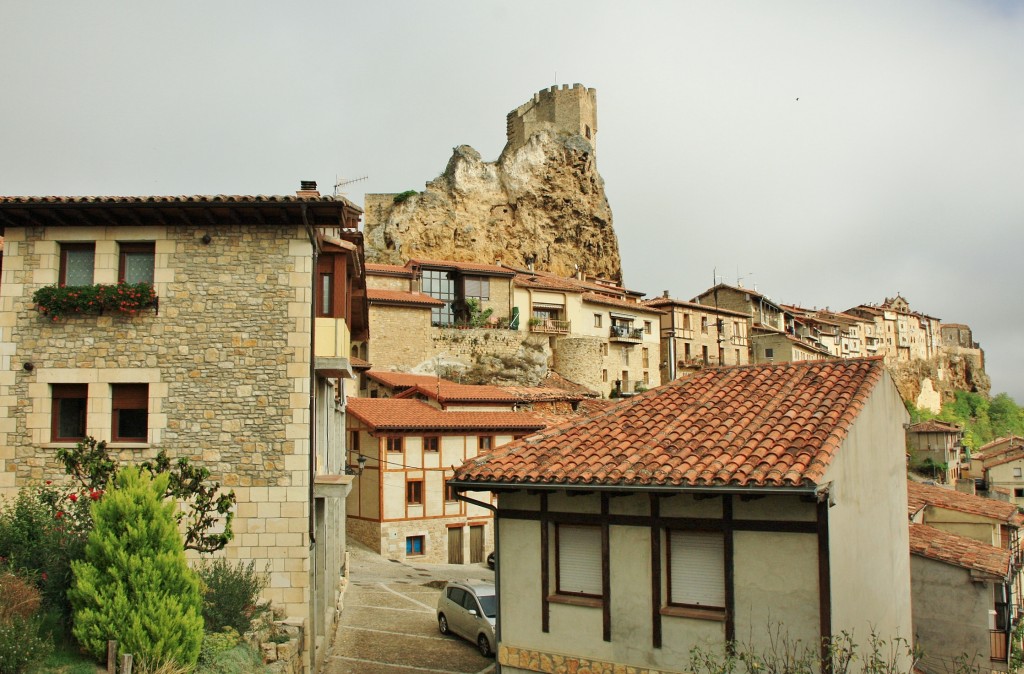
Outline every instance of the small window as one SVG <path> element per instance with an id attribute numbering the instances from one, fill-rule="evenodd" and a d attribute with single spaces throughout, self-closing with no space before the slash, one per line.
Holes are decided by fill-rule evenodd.
<path id="1" fill-rule="evenodd" d="M 424 540 L 424 536 L 411 536 L 406 538 L 406 556 L 416 556 L 423 555 L 425 549 Z"/>
<path id="2" fill-rule="evenodd" d="M 606 369 L 602 369 L 602 382 L 608 382 L 608 370 Z"/>
<path id="3" fill-rule="evenodd" d="M 51 441 L 58 442 L 83 440 L 86 434 L 86 416 L 88 392 L 88 384 L 54 384 L 51 386 L 52 406 Z"/>
<path id="4" fill-rule="evenodd" d="M 112 384 L 112 440 L 116 442 L 146 442 L 148 438 L 148 384 Z"/>
<path id="5" fill-rule="evenodd" d="M 1018 478 L 1022 477 L 1022 468 L 1020 467 L 1016 467 L 1014 468 L 1013 469 L 1013 477 Z"/>
<path id="6" fill-rule="evenodd" d="M 601 314 L 594 314 L 594 327 L 599 328 L 601 328 L 603 323 L 602 316 Z"/>
<path id="7" fill-rule="evenodd" d="M 650 383 L 649 371 L 644 371 L 643 374 L 643 382 L 645 385 L 649 385 Z"/>
<path id="8" fill-rule="evenodd" d="M 773 348 L 766 348 L 765 351 L 765 357 L 768 358 L 773 358 L 774 356 L 774 352 Z"/>
<path id="9" fill-rule="evenodd" d="M 93 285 L 95 253 L 95 243 L 75 243 L 73 244 L 61 244 L 61 252 L 59 278 L 59 284 L 67 286 Z"/>
<path id="10" fill-rule="evenodd" d="M 320 273 L 320 279 L 318 315 L 322 317 L 329 317 L 333 316 L 334 289 L 334 275 L 331 273 Z"/>
<path id="11" fill-rule="evenodd" d="M 494 440 L 493 436 L 478 436 L 478 451 L 482 451 L 491 450 L 493 447 Z"/>
<path id="12" fill-rule="evenodd" d="M 1015 488 L 1014 490 L 1014 494 L 1015 498 L 1020 498 L 1024 497 L 1024 489 L 1020 488 Z"/>
<path id="13" fill-rule="evenodd" d="M 407 504 L 412 505 L 422 505 L 423 501 L 422 488 L 423 484 L 422 480 L 411 480 L 406 482 L 406 494 Z"/>
<path id="14" fill-rule="evenodd" d="M 403 437 L 397 436 L 390 436 L 386 438 L 386 448 L 388 452 L 403 452 L 404 448 Z"/>
<path id="15" fill-rule="evenodd" d="M 601 347 L 601 352 L 603 356 L 608 356 L 609 354 L 609 346 L 607 342 L 602 342 Z"/>
<path id="16" fill-rule="evenodd" d="M 453 486 L 449 485 L 446 481 L 445 490 L 445 498 L 446 502 L 457 502 L 456 491 Z"/>
<path id="17" fill-rule="evenodd" d="M 642 368 L 649 368 L 649 349 L 645 347 L 646 348 L 642 348 Z"/>
<path id="18" fill-rule="evenodd" d="M 423 438 L 423 447 L 424 451 L 435 452 L 439 451 L 439 436 L 428 436 Z"/>
<path id="19" fill-rule="evenodd" d="M 650 321 L 644 321 L 644 330 L 645 334 L 652 334 L 652 322 Z"/>
<path id="20" fill-rule="evenodd" d="M 467 276 L 464 280 L 464 296 L 468 299 L 476 299 L 479 301 L 485 301 L 489 300 L 489 280 L 487 277 Z"/>
<path id="21" fill-rule="evenodd" d="M 155 244 L 151 242 L 131 242 L 118 244 L 120 249 L 118 278 L 119 282 L 132 284 L 145 282 L 146 283 L 153 284 L 155 261 Z"/>
<path id="22" fill-rule="evenodd" d="M 707 317 L 701 317 L 701 330 L 702 334 L 708 334 L 708 328 L 709 322 Z"/>
<path id="23" fill-rule="evenodd" d="M 724 535 L 714 532 L 682 531 L 668 530 L 668 601 L 669 605 L 699 608 L 725 609 Z"/>
<path id="24" fill-rule="evenodd" d="M 556 528 L 557 576 L 556 581 L 557 593 L 564 594 L 602 598 L 601 529 L 596 526 L 570 525 L 558 524 Z"/>

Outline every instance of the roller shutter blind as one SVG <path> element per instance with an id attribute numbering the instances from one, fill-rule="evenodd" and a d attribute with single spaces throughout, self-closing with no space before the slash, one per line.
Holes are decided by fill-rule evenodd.
<path id="1" fill-rule="evenodd" d="M 595 526 L 559 525 L 557 529 L 558 549 L 558 593 L 589 595 L 602 597 L 601 534 L 600 528 Z"/>
<path id="2" fill-rule="evenodd" d="M 725 606 L 724 562 L 724 538 L 721 533 L 709 532 L 669 531 L 670 570 L 669 587 L 670 594 L 669 604 L 721 608 Z"/>

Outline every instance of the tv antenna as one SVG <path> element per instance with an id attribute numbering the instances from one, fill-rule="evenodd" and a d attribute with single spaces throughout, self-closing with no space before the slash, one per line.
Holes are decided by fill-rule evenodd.
<path id="1" fill-rule="evenodd" d="M 352 179 L 338 178 L 336 175 L 336 181 L 334 185 L 334 196 L 342 196 L 345 194 L 339 189 L 350 184 L 368 179 L 368 176 Z"/>

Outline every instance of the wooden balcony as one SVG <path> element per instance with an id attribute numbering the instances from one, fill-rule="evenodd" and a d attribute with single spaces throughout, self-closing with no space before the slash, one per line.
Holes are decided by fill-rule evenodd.
<path id="1" fill-rule="evenodd" d="M 553 334 L 569 334 L 571 329 L 571 322 L 566 320 L 548 319 L 541 319 L 536 321 L 531 319 L 528 326 L 530 332 L 534 333 Z"/>

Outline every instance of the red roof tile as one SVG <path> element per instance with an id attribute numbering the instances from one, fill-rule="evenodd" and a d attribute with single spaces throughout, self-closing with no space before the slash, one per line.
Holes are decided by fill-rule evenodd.
<path id="1" fill-rule="evenodd" d="M 958 433 L 962 432 L 962 428 L 958 424 L 944 422 L 937 420 L 929 420 L 910 425 L 907 432 L 922 433 Z"/>
<path id="2" fill-rule="evenodd" d="M 621 299 L 597 293 L 588 292 L 583 294 L 582 299 L 587 302 L 609 306 L 617 307 L 629 310 L 634 311 L 658 314 L 663 314 L 668 313 L 661 309 L 626 299 Z"/>
<path id="3" fill-rule="evenodd" d="M 501 386 L 502 389 L 515 397 L 518 401 L 529 402 L 580 401 L 586 397 L 585 393 L 571 391 L 558 387 L 537 387 L 515 386 Z"/>
<path id="4" fill-rule="evenodd" d="M 372 367 L 371 363 L 368 362 L 360 358 L 354 356 L 349 359 L 352 367 L 358 369 L 368 369 Z"/>
<path id="5" fill-rule="evenodd" d="M 555 371 L 551 370 L 547 375 L 539 384 L 544 387 L 556 388 L 580 394 L 589 397 L 600 397 L 599 393 L 566 378 Z"/>
<path id="6" fill-rule="evenodd" d="M 438 379 L 437 375 L 419 374 L 378 370 L 370 370 L 365 374 L 370 378 L 392 388 L 403 389 L 420 384 L 430 384 Z"/>
<path id="7" fill-rule="evenodd" d="M 439 306 L 444 306 L 445 302 L 441 301 L 423 293 L 380 289 L 367 289 L 366 294 L 368 301 L 372 303 L 383 304 L 410 305 L 429 307 Z"/>
<path id="8" fill-rule="evenodd" d="M 873 358 L 714 368 L 640 394 L 581 421 L 569 422 L 504 446 L 485 457 L 468 461 L 455 473 L 459 482 L 485 484 L 611 485 L 624 486 L 810 486 L 818 484 L 876 384 L 883 378 L 884 368 L 881 358 Z"/>
<path id="9" fill-rule="evenodd" d="M 494 386 L 461 384 L 442 379 L 436 378 L 429 382 L 419 382 L 411 386 L 399 395 L 408 397 L 418 393 L 441 403 L 478 402 L 500 402 L 512 404 L 520 400 L 517 396 L 500 387 Z"/>
<path id="10" fill-rule="evenodd" d="M 412 259 L 406 265 L 411 268 L 418 267 L 436 267 L 456 269 L 465 272 L 478 273 L 484 275 L 512 277 L 516 272 L 502 266 L 472 262 L 448 260 Z"/>
<path id="11" fill-rule="evenodd" d="M 375 263 L 366 263 L 365 266 L 366 273 L 371 275 L 376 274 L 409 277 L 413 277 L 413 272 L 408 268 L 404 266 Z"/>
<path id="12" fill-rule="evenodd" d="M 1010 550 L 987 545 L 976 540 L 953 534 L 927 525 L 910 523 L 910 550 L 912 554 L 1004 579 L 1009 575 L 1011 556 Z"/>
<path id="13" fill-rule="evenodd" d="M 1014 504 L 1002 501 L 964 493 L 948 488 L 908 481 L 908 511 L 911 516 L 928 506 L 985 517 L 1016 526 L 1018 510 Z"/>
<path id="14" fill-rule="evenodd" d="M 749 313 L 746 313 L 699 303 L 664 297 L 659 297 L 641 302 L 646 306 L 658 308 L 679 306 L 713 314 L 733 316 L 736 317 L 749 318 Z"/>
<path id="15" fill-rule="evenodd" d="M 366 424 L 374 431 L 477 430 L 533 431 L 543 428 L 545 424 L 528 413 L 521 412 L 449 411 L 439 410 L 422 401 L 392 398 L 349 398 L 347 402 L 347 413 Z"/>

